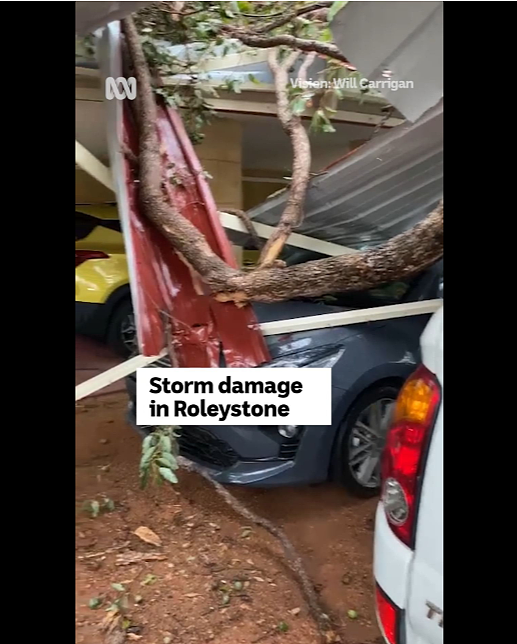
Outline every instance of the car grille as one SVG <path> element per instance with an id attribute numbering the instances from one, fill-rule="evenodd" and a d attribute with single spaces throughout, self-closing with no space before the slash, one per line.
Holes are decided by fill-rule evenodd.
<path id="1" fill-rule="evenodd" d="M 195 460 L 211 465 L 226 469 L 234 465 L 238 460 L 238 455 L 226 442 L 216 437 L 209 431 L 200 427 L 194 426 L 189 426 L 182 429 L 178 440 L 181 454 L 186 457 Z"/>

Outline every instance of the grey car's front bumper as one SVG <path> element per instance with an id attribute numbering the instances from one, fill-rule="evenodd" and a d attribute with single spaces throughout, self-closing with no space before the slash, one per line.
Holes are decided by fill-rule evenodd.
<path id="1" fill-rule="evenodd" d="M 329 426 L 312 426 L 304 427 L 296 438 L 288 439 L 280 436 L 276 427 L 267 426 L 186 426 L 182 428 L 179 440 L 181 454 L 205 466 L 219 482 L 261 487 L 315 483 L 327 480 L 331 453 L 334 437 L 334 429 Z M 147 435 L 153 428 L 137 426 L 134 404 L 130 401 L 128 411 L 128 422 L 143 436 Z"/>

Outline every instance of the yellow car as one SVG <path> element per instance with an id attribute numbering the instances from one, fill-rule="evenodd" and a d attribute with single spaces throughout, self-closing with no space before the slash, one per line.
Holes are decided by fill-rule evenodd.
<path id="1" fill-rule="evenodd" d="M 75 253 L 76 261 L 76 332 L 95 338 L 107 343 L 111 348 L 124 357 L 130 356 L 136 347 L 136 336 L 133 311 L 129 285 L 129 276 L 122 233 L 116 207 L 109 205 L 77 206 L 75 215 L 76 237 Z"/>

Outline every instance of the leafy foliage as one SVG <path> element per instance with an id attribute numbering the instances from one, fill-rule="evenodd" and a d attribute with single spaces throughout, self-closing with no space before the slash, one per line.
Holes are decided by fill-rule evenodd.
<path id="1" fill-rule="evenodd" d="M 324 3 L 292 2 L 184 2 L 180 12 L 174 9 L 175 3 L 156 3 L 136 13 L 136 24 L 141 34 L 145 53 L 150 67 L 161 80 L 161 86 L 156 88 L 156 92 L 163 97 L 167 104 L 181 109 L 188 134 L 194 143 L 202 142 L 204 129 L 215 116 L 209 102 L 210 97 L 218 95 L 205 65 L 208 60 L 243 51 L 250 52 L 255 50 L 242 44 L 238 34 L 260 34 L 270 36 L 282 34 L 304 39 L 326 42 L 333 41 L 328 22 L 348 3 L 344 2 Z M 297 116 L 317 105 L 311 125 L 311 132 L 334 132 L 330 120 L 341 97 L 339 88 L 330 85 L 327 89 L 308 90 L 303 88 L 290 94 L 290 107 Z M 242 81 L 229 77 L 219 83 L 217 90 L 240 94 Z M 328 60 L 323 76 L 329 80 L 347 69 L 342 62 Z M 261 83 L 250 73 L 249 83 Z M 287 55 L 290 50 L 283 47 L 279 57 Z M 311 6 L 316 13 L 305 14 Z"/>
<path id="2" fill-rule="evenodd" d="M 140 462 L 140 483 L 142 488 L 146 487 L 149 481 L 157 484 L 161 484 L 165 481 L 169 483 L 174 484 L 178 482 L 175 472 L 178 468 L 177 458 L 179 454 L 179 449 L 177 441 L 178 434 L 175 433 L 175 428 L 171 426 L 159 427 L 145 438 L 142 444 L 142 454 Z"/>
<path id="3" fill-rule="evenodd" d="M 143 8 L 135 14 L 135 22 L 141 35 L 143 48 L 155 82 L 155 90 L 169 106 L 180 109 L 187 132 L 195 145 L 203 140 L 205 127 L 213 121 L 214 113 L 208 99 L 218 96 L 217 89 L 231 93 L 241 93 L 242 81 L 229 77 L 216 84 L 206 67 L 207 61 L 244 51 L 250 53 L 257 50 L 243 44 L 239 38 L 240 33 L 267 36 L 285 35 L 325 43 L 332 43 L 332 34 L 329 27 L 331 21 L 347 2 L 204 2 L 179 3 L 158 2 Z M 311 125 L 311 132 L 334 132 L 330 120 L 341 97 L 339 88 L 330 86 L 324 89 L 304 90 L 292 98 L 291 107 L 296 115 L 316 106 L 323 112 L 315 112 Z M 76 40 L 76 57 L 92 58 L 95 50 L 93 35 Z M 348 71 L 345 64 L 329 58 L 322 74 L 328 80 Z M 261 84 L 256 77 L 250 74 L 247 82 Z M 283 48 L 280 56 L 289 54 L 290 48 Z"/>

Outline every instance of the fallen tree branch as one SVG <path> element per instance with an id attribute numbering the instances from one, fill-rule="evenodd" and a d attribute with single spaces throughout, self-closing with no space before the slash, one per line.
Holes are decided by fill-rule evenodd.
<path id="1" fill-rule="evenodd" d="M 247 508 L 222 485 L 214 479 L 206 469 L 195 463 L 180 456 L 177 459 L 179 466 L 190 472 L 194 472 L 201 476 L 211 484 L 215 490 L 234 511 L 248 521 L 263 528 L 279 541 L 283 549 L 288 564 L 295 577 L 309 608 L 311 614 L 317 625 L 321 638 L 322 643 L 327 644 L 340 641 L 332 625 L 330 618 L 321 605 L 319 598 L 307 573 L 301 559 L 293 545 L 283 530 L 268 520 L 256 514 Z"/>
<path id="2" fill-rule="evenodd" d="M 303 207 L 310 177 L 311 159 L 311 150 L 309 137 L 300 117 L 292 112 L 289 105 L 288 89 L 289 71 L 298 56 L 298 52 L 294 52 L 283 60 L 279 62 L 277 50 L 271 50 L 268 61 L 274 76 L 278 116 L 285 132 L 289 135 L 293 151 L 293 161 L 292 178 L 285 207 L 275 230 L 262 249 L 258 264 L 259 269 L 271 267 L 280 254 L 293 229 L 301 224 L 303 216 Z M 298 74 L 298 80 L 302 81 L 306 80 L 307 71 L 315 57 L 315 53 L 311 52 L 300 67 Z"/>
<path id="3" fill-rule="evenodd" d="M 226 35 L 238 39 L 244 44 L 250 47 L 261 48 L 267 49 L 282 46 L 309 53 L 313 52 L 344 63 L 349 64 L 348 60 L 334 44 L 313 40 L 299 38 L 288 34 L 272 35 L 256 34 L 245 31 L 241 28 L 225 25 L 221 31 Z"/>
<path id="4" fill-rule="evenodd" d="M 280 301 L 296 297 L 315 297 L 334 292 L 358 291 L 365 290 L 396 280 L 402 280 L 412 276 L 428 268 L 443 256 L 443 202 L 438 207 L 424 220 L 418 223 L 411 229 L 393 238 L 381 246 L 357 253 L 311 261 L 298 265 L 253 272 L 228 281 L 231 289 L 228 293 L 217 292 L 215 297 L 221 301 Z"/>

